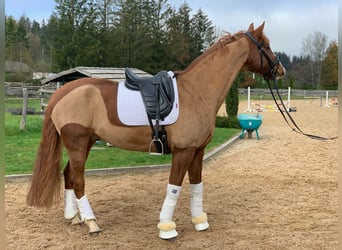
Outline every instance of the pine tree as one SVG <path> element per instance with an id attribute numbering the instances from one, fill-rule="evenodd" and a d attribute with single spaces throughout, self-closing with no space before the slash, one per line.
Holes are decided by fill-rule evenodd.
<path id="1" fill-rule="evenodd" d="M 232 85 L 225 99 L 226 113 L 227 111 L 228 119 L 228 127 L 235 128 L 240 128 L 239 123 L 237 118 L 239 102 L 239 96 L 238 87 L 241 80 L 241 74 L 239 74 L 239 75 L 235 80 Z"/>
<path id="2" fill-rule="evenodd" d="M 5 18 L 5 60 L 13 61 L 16 60 L 14 53 L 14 49 L 16 45 L 16 37 L 17 23 L 15 19 L 11 16 Z"/>
<path id="3" fill-rule="evenodd" d="M 321 77 L 321 81 L 320 83 L 321 87 L 328 89 L 337 89 L 338 83 L 338 47 L 337 42 L 333 41 L 334 42 L 331 42 L 327 50 L 326 58 L 323 62 L 322 67 Z"/>
<path id="4" fill-rule="evenodd" d="M 191 20 L 191 39 L 190 56 L 191 60 L 193 60 L 210 47 L 215 39 L 214 30 L 212 23 L 207 16 L 200 8 L 196 14 L 195 14 Z"/>

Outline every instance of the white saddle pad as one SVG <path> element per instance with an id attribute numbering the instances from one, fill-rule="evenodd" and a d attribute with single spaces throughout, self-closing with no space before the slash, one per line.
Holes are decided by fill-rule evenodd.
<path id="1" fill-rule="evenodd" d="M 117 105 L 117 109 L 119 120 L 124 124 L 130 126 L 146 126 L 150 125 L 148 119 L 142 97 L 139 91 L 130 90 L 125 86 L 124 81 L 119 82 L 118 88 Z M 175 78 L 173 72 L 169 71 L 168 74 L 172 77 L 175 96 L 175 99 L 172 110 L 168 116 L 164 120 L 160 122 L 160 125 L 167 125 L 175 123 L 177 121 L 179 113 L 179 103 L 177 83 Z M 152 123 L 155 124 L 155 120 L 152 120 Z"/>

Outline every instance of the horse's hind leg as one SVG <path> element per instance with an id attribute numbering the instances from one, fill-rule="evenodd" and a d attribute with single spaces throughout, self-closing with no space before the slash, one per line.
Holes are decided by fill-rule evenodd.
<path id="1" fill-rule="evenodd" d="M 76 196 L 73 187 L 74 189 L 74 179 L 73 174 L 70 167 L 70 161 L 68 161 L 66 166 L 63 172 L 65 185 L 64 196 L 64 215 L 65 219 L 70 220 L 72 225 L 80 224 L 82 222 L 79 217 L 78 214 L 78 208 L 76 200 Z M 88 144 L 87 153 L 87 157 L 89 154 L 89 152 L 96 139 L 98 139 L 97 137 L 93 137 Z"/>
<path id="2" fill-rule="evenodd" d="M 69 160 L 63 172 L 64 176 L 65 185 L 64 196 L 64 215 L 65 219 L 70 220 L 72 225 L 80 224 L 82 222 L 79 218 L 78 213 L 78 208 L 76 200 L 76 196 L 73 187 L 74 186 L 72 172 L 70 167 L 70 163 Z"/>
<path id="3" fill-rule="evenodd" d="M 65 184 L 67 195 L 65 201 L 69 203 L 64 206 L 70 210 L 70 217 L 75 211 L 75 200 L 82 222 L 85 222 L 89 228 L 89 233 L 96 233 L 101 231 L 96 222 L 96 218 L 93 212 L 87 197 L 84 191 L 85 187 L 84 170 L 85 172 L 85 163 L 91 147 L 95 140 L 92 131 L 80 125 L 74 124 L 68 124 L 62 128 L 61 133 L 63 142 L 68 152 L 69 157 L 69 161 L 64 172 Z M 74 197 L 72 191 L 74 191 Z"/>

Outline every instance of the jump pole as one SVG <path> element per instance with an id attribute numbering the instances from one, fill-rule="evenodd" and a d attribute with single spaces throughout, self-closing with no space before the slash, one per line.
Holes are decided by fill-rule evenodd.
<path id="1" fill-rule="evenodd" d="M 291 87 L 288 87 L 288 98 L 287 107 L 287 111 L 290 111 L 290 106 L 291 108 L 290 101 Z"/>
<path id="2" fill-rule="evenodd" d="M 252 112 L 251 106 L 250 93 L 250 86 L 248 86 L 248 101 L 247 99 L 248 103 L 248 106 L 246 110 L 244 111 L 247 112 Z"/>
<path id="3" fill-rule="evenodd" d="M 251 108 L 250 92 L 250 85 L 248 88 L 247 102 L 248 102 L 247 106 L 248 104 L 247 110 L 246 108 L 245 112 L 253 112 L 253 110 Z M 288 87 L 288 91 L 287 106 L 287 111 L 289 111 L 291 106 L 290 103 L 291 91 L 291 87 Z"/>
<path id="4" fill-rule="evenodd" d="M 324 107 L 330 107 L 329 102 L 329 93 L 330 92 L 326 91 L 326 103 Z"/>

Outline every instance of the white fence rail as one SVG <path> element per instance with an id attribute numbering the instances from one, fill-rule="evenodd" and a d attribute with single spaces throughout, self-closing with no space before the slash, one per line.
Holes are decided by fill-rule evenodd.
<path id="1" fill-rule="evenodd" d="M 326 91 L 328 91 L 329 95 L 329 97 L 337 97 L 338 95 L 338 90 L 307 90 L 291 89 L 291 96 L 299 97 L 303 97 L 303 99 L 312 98 L 316 98 L 325 97 L 326 95 Z M 271 96 L 271 93 L 269 89 L 263 89 L 251 88 L 250 91 L 252 96 L 257 96 L 261 99 L 265 96 Z M 242 95 L 246 95 L 247 97 L 248 92 L 248 88 L 239 88 L 239 94 Z M 288 94 L 288 89 L 279 89 L 280 94 L 283 96 L 287 96 Z"/>
<path id="2" fill-rule="evenodd" d="M 32 84 L 15 83 L 11 82 L 11 83 L 7 82 L 5 85 L 5 91 L 6 97 L 12 97 L 23 98 L 23 88 L 27 89 L 27 94 L 29 98 L 40 98 L 40 112 L 44 112 L 47 106 L 48 101 L 52 93 L 56 90 L 57 86 L 53 83 L 42 86 L 32 86 Z M 338 96 L 338 90 L 307 90 L 291 89 L 290 93 L 291 97 L 302 97 L 303 99 L 320 98 L 321 102 L 328 94 L 329 98 Z M 250 95 L 256 97 L 261 100 L 265 97 L 271 96 L 271 93 L 269 89 L 250 88 Z M 248 95 L 248 88 L 239 88 L 239 95 Z M 288 95 L 288 89 L 280 89 L 279 91 L 282 96 L 287 97 Z"/>

